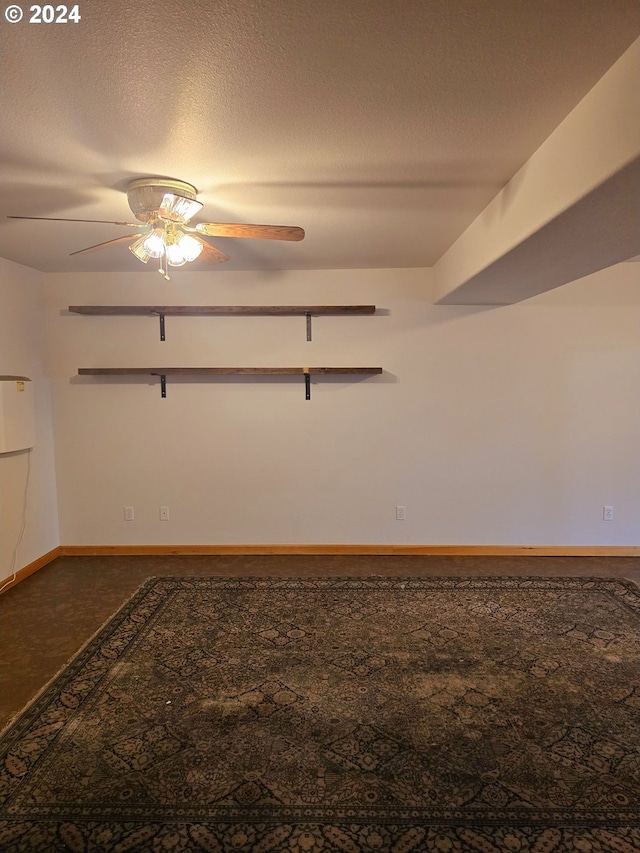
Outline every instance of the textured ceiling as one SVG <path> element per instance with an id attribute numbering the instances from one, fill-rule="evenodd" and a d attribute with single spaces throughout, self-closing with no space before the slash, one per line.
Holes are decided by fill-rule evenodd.
<path id="1" fill-rule="evenodd" d="M 212 239 L 232 259 L 220 269 L 351 268 L 431 266 L 640 33 L 638 0 L 406 0 L 396 3 L 385 0 L 152 0 L 83 0 L 79 24 L 1 24 L 2 174 L 0 189 L 0 255 L 45 271 L 144 270 L 122 244 L 85 256 L 69 258 L 69 252 L 127 233 L 110 225 L 10 221 L 7 214 L 130 220 L 124 188 L 131 178 L 159 175 L 193 182 L 205 207 L 198 220 L 298 225 L 308 232 L 302 244 Z"/>

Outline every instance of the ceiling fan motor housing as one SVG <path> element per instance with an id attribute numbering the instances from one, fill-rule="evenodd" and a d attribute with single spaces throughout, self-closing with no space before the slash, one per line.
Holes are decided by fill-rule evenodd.
<path id="1" fill-rule="evenodd" d="M 185 182 L 158 178 L 146 178 L 132 181 L 127 188 L 127 196 L 130 209 L 138 220 L 146 223 L 155 219 L 164 197 L 168 193 L 190 200 L 195 202 L 197 193 L 195 187 Z"/>

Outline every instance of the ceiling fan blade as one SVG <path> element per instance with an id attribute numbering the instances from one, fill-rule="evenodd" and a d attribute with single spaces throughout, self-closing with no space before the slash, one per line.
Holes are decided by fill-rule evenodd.
<path id="1" fill-rule="evenodd" d="M 198 233 L 208 236 L 278 240 L 287 241 L 301 241 L 305 235 L 303 228 L 292 226 L 257 225 L 214 223 L 200 223 L 194 226 Z"/>
<path id="2" fill-rule="evenodd" d="M 205 261 L 212 264 L 218 264 L 229 260 L 229 256 L 206 241 L 198 237 L 194 237 L 198 242 L 202 244 L 203 248 L 200 258 Z"/>
<path id="3" fill-rule="evenodd" d="M 138 238 L 140 235 L 136 233 L 119 237 L 108 241 L 104 242 L 70 253 L 70 256 L 78 255 L 94 251 L 113 245 Z"/>
<path id="4" fill-rule="evenodd" d="M 129 227 L 145 227 L 145 223 L 133 223 L 117 221 L 94 220 L 82 219 L 55 218 L 45 217 L 16 216 L 8 216 L 7 218 L 26 220 L 57 221 L 94 223 L 105 224 L 110 224 Z"/>

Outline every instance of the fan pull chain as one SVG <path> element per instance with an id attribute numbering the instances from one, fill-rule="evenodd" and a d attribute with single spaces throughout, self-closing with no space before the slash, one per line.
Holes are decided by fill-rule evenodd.
<path id="1" fill-rule="evenodd" d="M 158 271 L 164 276 L 165 280 L 169 281 L 170 279 L 168 271 L 168 261 L 167 248 L 166 243 L 163 248 L 163 254 L 160 255 L 160 266 Z M 164 255 L 164 269 L 163 267 L 163 263 L 162 261 Z"/>

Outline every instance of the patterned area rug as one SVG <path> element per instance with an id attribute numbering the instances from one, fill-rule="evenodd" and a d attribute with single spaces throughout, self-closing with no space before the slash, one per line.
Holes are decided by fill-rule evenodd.
<path id="1" fill-rule="evenodd" d="M 626 581 L 563 578 L 293 579 L 159 578 L 147 582 L 0 737 L 0 847 L 4 852 L 65 851 L 113 853 L 201 851 L 266 853 L 458 851 L 528 853 L 629 853 L 640 850 L 640 589 Z"/>

